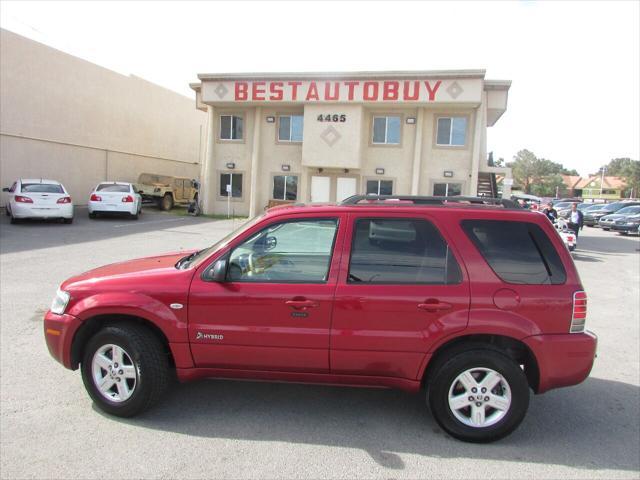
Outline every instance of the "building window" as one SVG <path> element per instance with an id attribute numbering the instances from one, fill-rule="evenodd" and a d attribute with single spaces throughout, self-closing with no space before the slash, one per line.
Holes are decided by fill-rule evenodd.
<path id="1" fill-rule="evenodd" d="M 278 140 L 281 142 L 302 142 L 303 138 L 303 115 L 290 115 L 288 116 L 279 116 Z"/>
<path id="2" fill-rule="evenodd" d="M 437 145 L 465 146 L 466 138 L 467 117 L 444 117 L 442 118 L 438 118 L 437 127 Z"/>
<path id="3" fill-rule="evenodd" d="M 229 190 L 233 198 L 242 198 L 242 185 L 243 175 L 236 173 L 221 173 L 220 176 L 220 196 L 225 197 L 229 197 Z"/>
<path id="4" fill-rule="evenodd" d="M 393 180 L 368 180 L 366 183 L 366 194 L 383 195 L 393 195 Z"/>
<path id="5" fill-rule="evenodd" d="M 273 178 L 273 194 L 272 198 L 276 200 L 290 200 L 294 201 L 297 200 L 298 176 L 280 175 L 275 175 Z"/>
<path id="6" fill-rule="evenodd" d="M 373 144 L 400 144 L 400 136 L 401 122 L 399 116 L 373 116 Z"/>
<path id="7" fill-rule="evenodd" d="M 435 183 L 433 189 L 433 196 L 454 196 L 461 195 L 462 185 L 458 183 Z"/>
<path id="8" fill-rule="evenodd" d="M 243 117 L 234 115 L 220 115 L 220 140 L 243 140 Z"/>

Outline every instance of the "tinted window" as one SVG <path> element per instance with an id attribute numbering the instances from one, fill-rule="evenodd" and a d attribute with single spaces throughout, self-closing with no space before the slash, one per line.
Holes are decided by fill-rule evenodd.
<path id="1" fill-rule="evenodd" d="M 21 188 L 21 192 L 44 193 L 64 193 L 62 186 L 58 184 L 53 184 L 37 183 L 35 184 L 22 184 Z"/>
<path id="2" fill-rule="evenodd" d="M 111 192 L 130 192 L 130 187 L 129 185 L 107 184 L 100 184 L 96 189 L 96 191 Z"/>
<path id="3" fill-rule="evenodd" d="M 563 284 L 566 279 L 566 273 L 559 256 L 550 240 L 541 228 L 536 224 L 525 222 L 489 220 L 464 220 L 462 226 L 468 236 L 475 244 L 485 259 L 497 275 L 505 282 L 520 284 Z"/>
<path id="4" fill-rule="evenodd" d="M 235 282 L 308 283 L 326 282 L 337 225 L 337 219 L 308 219 L 275 224 L 262 230 L 233 250 L 230 256 L 228 279 Z"/>
<path id="5" fill-rule="evenodd" d="M 297 200 L 297 192 L 298 176 L 287 176 L 277 175 L 273 177 L 274 186 L 273 184 L 273 199 L 284 200 Z"/>
<path id="6" fill-rule="evenodd" d="M 429 221 L 418 219 L 361 219 L 356 221 L 349 270 L 349 283 L 396 284 L 452 284 L 462 282 L 460 269 L 448 246 L 435 227 Z"/>

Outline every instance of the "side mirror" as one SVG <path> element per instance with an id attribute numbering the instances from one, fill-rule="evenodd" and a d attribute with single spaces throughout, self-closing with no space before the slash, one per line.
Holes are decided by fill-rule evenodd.
<path id="1" fill-rule="evenodd" d="M 273 236 L 267 236 L 265 240 L 265 251 L 271 250 L 277 246 L 277 238 Z"/>
<path id="2" fill-rule="evenodd" d="M 2 191 L 5 192 L 9 192 L 10 190 L 10 188 L 9 187 L 6 187 L 2 188 Z"/>
<path id="3" fill-rule="evenodd" d="M 208 281 L 217 282 L 226 282 L 227 259 L 220 259 L 215 262 L 212 268 L 207 271 L 206 278 Z"/>

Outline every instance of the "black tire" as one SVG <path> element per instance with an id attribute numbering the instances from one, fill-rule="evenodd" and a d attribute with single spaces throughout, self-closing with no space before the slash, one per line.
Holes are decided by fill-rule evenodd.
<path id="1" fill-rule="evenodd" d="M 97 214 L 95 213 L 89 213 L 88 215 L 90 219 L 95 219 L 97 218 Z"/>
<path id="2" fill-rule="evenodd" d="M 166 193 L 162 199 L 161 204 L 161 209 L 165 211 L 168 211 L 172 209 L 174 205 L 174 201 L 173 197 L 170 193 Z"/>
<path id="3" fill-rule="evenodd" d="M 433 414 L 440 426 L 452 436 L 463 441 L 478 443 L 485 443 L 498 440 L 512 433 L 522 421 L 527 411 L 529 403 L 529 387 L 525 374 L 518 364 L 501 352 L 481 347 L 474 348 L 458 353 L 437 365 L 436 369 L 430 377 L 427 394 L 430 407 Z M 507 384 L 511 392 L 511 403 L 503 417 L 493 424 L 485 427 L 476 427 L 467 425 L 456 417 L 449 405 L 449 392 L 458 376 L 467 370 L 484 368 L 492 370 L 500 374 Z M 482 405 L 483 411 L 487 412 L 489 408 Z"/>
<path id="4" fill-rule="evenodd" d="M 132 220 L 138 220 L 139 216 L 139 214 L 137 213 L 135 214 L 131 214 L 130 216 Z"/>
<path id="5" fill-rule="evenodd" d="M 73 222 L 73 218 L 63 218 L 63 223 L 66 224 L 72 224 Z"/>
<path id="6" fill-rule="evenodd" d="M 629 232 L 625 231 L 622 231 L 618 232 L 621 236 L 627 236 Z"/>
<path id="7" fill-rule="evenodd" d="M 601 228 L 605 231 L 610 231 L 610 228 L 607 228 L 603 227 Z"/>
<path id="8" fill-rule="evenodd" d="M 14 217 L 12 216 L 14 215 L 10 215 L 10 224 L 15 224 L 19 223 L 19 220 Z"/>
<path id="9" fill-rule="evenodd" d="M 148 329 L 140 326 L 128 324 L 106 326 L 94 335 L 88 342 L 84 351 L 81 369 L 84 385 L 95 404 L 102 410 L 109 414 L 121 417 L 131 417 L 141 413 L 151 407 L 161 399 L 166 390 L 170 380 L 169 362 L 163 346 L 156 336 Z M 108 344 L 112 344 L 124 349 L 129 356 L 136 372 L 135 384 L 131 396 L 126 400 L 118 402 L 107 399 L 99 390 L 94 381 L 92 369 L 92 360 L 95 354 L 99 349 Z"/>

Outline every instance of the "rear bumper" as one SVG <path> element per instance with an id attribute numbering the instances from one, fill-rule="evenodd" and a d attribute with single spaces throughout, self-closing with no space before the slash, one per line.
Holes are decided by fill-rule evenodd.
<path id="1" fill-rule="evenodd" d="M 88 212 L 92 214 L 95 213 L 124 213 L 134 215 L 137 209 L 135 202 L 125 202 L 117 203 L 97 202 L 89 201 L 87 205 L 88 207 Z"/>
<path id="2" fill-rule="evenodd" d="M 596 354 L 597 344 L 597 336 L 589 331 L 584 333 L 541 335 L 528 337 L 523 340 L 529 347 L 536 357 L 539 370 L 539 381 L 536 393 L 542 393 L 552 389 L 579 384 L 587 378 L 592 368 Z"/>
<path id="3" fill-rule="evenodd" d="M 71 359 L 71 349 L 73 338 L 81 323 L 80 319 L 69 314 L 58 315 L 48 311 L 44 318 L 44 334 L 48 349 L 51 355 L 59 362 L 67 368 L 74 369 Z"/>
<path id="4" fill-rule="evenodd" d="M 597 219 L 589 219 L 585 218 L 584 221 L 584 225 L 589 226 L 599 226 L 599 220 Z"/>
<path id="5" fill-rule="evenodd" d="M 10 207 L 11 213 L 13 217 L 18 219 L 35 218 L 73 218 L 73 204 L 54 204 L 43 207 L 34 206 L 31 204 L 22 204 L 16 203 Z"/>

